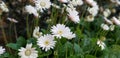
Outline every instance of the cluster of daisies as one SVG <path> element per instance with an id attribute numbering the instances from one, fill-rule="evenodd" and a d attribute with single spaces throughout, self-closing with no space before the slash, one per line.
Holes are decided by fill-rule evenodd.
<path id="1" fill-rule="evenodd" d="M 59 10 L 59 9 L 63 9 L 63 11 L 61 13 L 67 12 L 66 19 L 69 19 L 75 23 L 75 24 L 80 23 L 80 15 L 83 15 L 78 12 L 77 7 L 82 7 L 82 5 L 87 4 L 87 6 L 85 10 L 86 11 L 87 11 L 86 13 L 88 12 L 90 14 L 84 14 L 87 16 L 84 17 L 84 21 L 91 22 L 93 22 L 96 17 L 97 15 L 98 17 L 99 12 L 102 12 L 102 17 L 104 21 L 100 26 L 103 30 L 108 31 L 112 31 L 114 30 L 116 25 L 120 26 L 120 14 L 118 17 L 114 16 L 110 16 L 112 12 L 117 12 L 114 10 L 115 11 L 108 9 L 110 8 L 103 9 L 105 8 L 100 7 L 96 1 L 92 0 L 57 0 L 58 4 L 53 3 L 49 0 L 33 0 L 33 3 L 36 5 L 25 5 L 24 8 L 25 12 L 29 14 L 33 14 L 35 17 L 40 18 L 41 16 L 40 12 L 41 13 L 43 13 L 47 10 L 48 12 L 50 8 L 53 7 L 54 7 Z M 69 40 L 75 38 L 76 36 L 76 34 L 71 31 L 69 27 L 68 27 L 63 24 L 57 24 L 53 26 L 52 25 L 50 32 L 52 33 L 50 34 L 42 34 L 44 33 L 40 32 L 40 29 L 37 25 L 33 31 L 33 37 L 37 39 L 37 45 L 38 45 L 40 49 L 44 50 L 46 52 L 50 50 L 50 49 L 54 49 L 55 45 L 56 47 L 56 42 L 58 42 L 54 39 L 60 39 L 65 38 Z M 22 58 L 37 58 L 38 56 L 38 51 L 37 51 L 35 46 L 34 48 L 32 43 L 28 43 L 30 44 L 26 44 L 26 48 L 22 47 L 17 51 L 19 51 L 18 55 Z M 9 10 L 3 1 L 0 1 L 0 14 L 1 16 L 2 12 L 9 12 Z M 100 48 L 101 46 L 101 50 L 105 49 L 106 46 L 104 42 L 103 37 L 101 38 L 103 39 L 98 39 L 97 44 Z M 116 6 L 120 5 L 120 1 L 118 0 L 108 0 L 112 3 L 117 5 Z M 0 55 L 4 53 L 5 51 L 5 50 L 1 45 L 0 47 Z M 6 18 L 10 21 L 12 21 L 16 23 L 19 21 L 17 21 L 13 18 Z M 62 4 L 62 8 L 61 5 L 58 5 L 59 3 Z"/>
<path id="2" fill-rule="evenodd" d="M 80 0 L 58 0 L 58 2 L 62 3 L 63 7 L 61 7 L 58 5 L 54 3 L 51 3 L 50 0 L 34 0 L 35 6 L 30 5 L 26 5 L 25 7 L 25 11 L 29 13 L 30 14 L 32 14 L 37 17 L 40 17 L 39 12 L 43 13 L 44 11 L 50 9 L 51 5 L 52 6 L 58 9 L 63 9 L 62 13 L 63 11 L 64 13 L 64 10 L 69 13 L 67 15 L 68 17 L 66 18 L 68 18 L 75 23 L 79 23 L 80 22 L 79 13 L 76 9 L 77 6 L 82 6 L 84 2 L 84 1 Z M 94 21 L 94 18 L 97 14 L 99 10 L 99 8 L 97 4 L 98 3 L 93 0 L 85 0 L 85 3 L 89 4 L 90 5 L 87 10 L 90 14 L 91 15 L 86 16 L 85 21 L 89 21 L 90 22 Z M 67 4 L 68 5 L 65 4 L 66 2 Z"/>
<path id="3" fill-rule="evenodd" d="M 72 32 L 71 31 L 69 27 L 67 27 L 63 24 L 58 24 L 56 25 L 51 27 L 51 34 L 44 34 L 38 30 L 40 30 L 40 29 L 37 25 L 37 28 L 36 26 L 33 32 L 33 37 L 37 39 L 37 45 L 43 50 L 47 52 L 48 50 L 53 49 L 54 49 L 55 45 L 57 41 L 54 39 L 60 39 L 64 37 L 65 38 L 69 40 L 76 37 L 76 35 Z M 37 58 L 38 56 L 38 52 L 35 47 L 32 47 L 32 45 L 34 44 L 30 43 L 28 44 L 27 44 L 25 48 L 23 47 L 22 47 L 19 49 L 17 50 L 19 51 L 18 55 L 22 58 Z M 0 50 L 0 54 L 3 54 L 5 51 L 4 47 L 3 49 L 1 45 Z"/>
<path id="4" fill-rule="evenodd" d="M 69 40 L 73 38 L 75 38 L 75 34 L 72 32 L 71 32 L 69 27 L 67 27 L 63 24 L 57 24 L 56 26 L 52 26 L 51 29 L 51 33 L 53 34 L 41 34 L 43 33 L 39 31 L 39 27 L 35 27 L 34 31 L 33 32 L 33 38 L 34 36 L 37 40 L 37 45 L 43 50 L 47 52 L 48 50 L 53 49 L 54 49 L 55 45 L 57 41 L 56 42 L 55 37 L 57 39 L 61 39 L 63 37 Z M 19 51 L 18 55 L 22 57 L 20 58 L 37 58 L 38 56 L 38 52 L 39 51 L 35 50 L 35 48 L 32 48 L 32 42 L 31 44 L 28 44 L 27 43 L 26 48 L 21 47 L 21 49 L 19 49 Z"/>
<path id="5" fill-rule="evenodd" d="M 25 7 L 25 11 L 29 13 L 30 14 L 32 14 L 37 17 L 40 17 L 39 12 L 43 13 L 44 11 L 50 9 L 51 5 L 52 6 L 58 9 L 60 9 L 62 8 L 58 5 L 50 2 L 50 0 L 34 0 L 35 6 L 30 5 L 26 5 Z M 68 16 L 73 22 L 78 23 L 79 23 L 80 19 L 78 14 L 79 14 L 76 10 L 75 6 L 78 6 L 79 4 L 79 6 L 83 4 L 83 1 L 81 0 L 70 0 L 72 1 L 68 0 L 70 1 L 66 0 L 58 0 L 61 4 L 62 2 L 64 7 L 63 6 L 63 10 L 65 7 L 67 12 L 68 12 Z M 68 3 L 68 5 L 65 5 L 64 3 Z"/>
<path id="6" fill-rule="evenodd" d="M 84 10 L 87 11 L 86 14 L 88 11 L 89 15 L 88 13 L 84 18 L 84 21 L 91 22 L 93 22 L 95 17 L 100 13 L 98 12 L 102 12 L 102 16 L 105 22 L 105 23 L 103 22 L 100 27 L 104 30 L 109 30 L 113 31 L 115 27 L 115 25 L 116 25 L 120 26 L 120 14 L 118 17 L 114 16 L 112 17 L 108 17 L 110 16 L 112 12 L 116 12 L 115 10 L 111 10 L 111 9 L 106 7 L 105 9 L 101 6 L 98 5 L 96 1 L 92 0 L 83 0 L 85 1 L 81 0 L 57 0 L 57 2 L 62 4 L 63 7 L 61 7 L 61 6 L 51 2 L 50 0 L 33 0 L 34 5 L 30 5 L 30 4 L 25 6 L 24 9 L 26 13 L 32 14 L 36 17 L 41 17 L 40 13 L 44 13 L 45 10 L 50 11 L 49 9 L 52 7 L 54 7 L 58 9 L 63 9 L 62 13 L 66 11 L 67 12 L 67 16 L 66 19 L 69 19 L 75 23 L 80 23 L 80 15 L 81 15 L 83 14 L 79 14 L 81 13 L 77 11 L 77 7 L 81 7 L 85 4 L 87 4 L 87 8 Z M 1 12 L 0 12 L 2 15 L 2 12 L 9 12 L 9 10 L 3 1 L 0 1 L 1 2 L 0 4 L 0 8 Z M 116 5 L 117 6 L 119 6 L 120 5 L 120 1 L 118 0 L 110 0 L 110 2 Z M 17 21 L 13 18 L 8 18 L 10 17 L 6 18 L 10 21 L 17 23 L 19 22 Z"/>

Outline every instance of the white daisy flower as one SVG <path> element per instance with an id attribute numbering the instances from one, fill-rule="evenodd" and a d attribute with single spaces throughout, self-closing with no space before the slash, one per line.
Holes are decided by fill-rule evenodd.
<path id="1" fill-rule="evenodd" d="M 27 43 L 26 48 L 21 47 L 21 49 L 19 49 L 19 51 L 18 55 L 22 58 L 37 58 L 38 56 L 38 51 L 35 50 L 35 48 L 32 48 L 32 44 L 28 44 Z"/>
<path id="2" fill-rule="evenodd" d="M 41 35 L 42 37 L 42 32 L 39 32 L 39 27 L 38 26 L 36 27 L 35 28 L 33 32 L 33 37 L 37 38 L 38 39 Z"/>
<path id="3" fill-rule="evenodd" d="M 108 25 L 103 23 L 102 25 L 101 23 L 101 28 L 104 30 L 109 30 L 109 26 Z"/>
<path id="4" fill-rule="evenodd" d="M 76 37 L 76 35 L 74 33 L 70 32 L 63 37 L 67 38 L 69 40 Z"/>
<path id="5" fill-rule="evenodd" d="M 94 21 L 94 16 L 90 15 L 88 15 L 85 20 L 86 21 L 90 22 Z"/>
<path id="6" fill-rule="evenodd" d="M 51 31 L 53 35 L 59 38 L 62 38 L 60 37 L 65 36 L 65 34 L 70 32 L 70 30 L 67 26 L 66 28 L 65 25 L 61 24 L 57 24 L 56 26 L 52 26 L 52 27 Z"/>
<path id="7" fill-rule="evenodd" d="M 80 19 L 77 11 L 73 8 L 71 8 L 67 7 L 66 11 L 68 12 L 68 15 L 72 22 L 73 21 L 75 23 L 79 23 L 80 21 Z"/>
<path id="8" fill-rule="evenodd" d="M 2 11 L 7 12 L 9 12 L 9 10 L 6 5 L 3 1 L 0 1 L 0 9 L 2 9 Z"/>
<path id="9" fill-rule="evenodd" d="M 75 33 L 74 35 L 71 31 L 70 33 L 70 28 L 69 28 L 62 24 L 58 24 L 55 26 L 53 26 L 51 30 L 52 34 L 58 38 L 64 37 L 68 39 L 71 39 L 75 37 Z"/>
<path id="10" fill-rule="evenodd" d="M 36 9 L 34 9 L 36 8 L 30 5 L 26 5 L 25 7 L 25 11 L 29 13 L 29 14 L 33 14 L 34 16 L 39 17 L 39 15 Z"/>
<path id="11" fill-rule="evenodd" d="M 42 36 L 38 39 L 37 44 L 37 46 L 38 44 L 40 48 L 43 48 L 41 49 L 47 51 L 54 48 L 55 46 L 56 41 L 54 41 L 54 36 L 53 36 L 49 34 Z"/>
<path id="12" fill-rule="evenodd" d="M 116 17 L 112 17 L 112 19 L 111 19 L 113 22 L 114 23 L 119 26 L 120 26 L 120 19 L 119 21 Z"/>
<path id="13" fill-rule="evenodd" d="M 98 46 L 101 47 L 101 50 L 104 50 L 106 45 L 105 44 L 105 43 L 100 40 L 98 40 L 97 43 Z"/>
<path id="14" fill-rule="evenodd" d="M 4 49 L 1 45 L 0 48 L 0 55 L 4 53 L 5 51 L 5 47 Z"/>
<path id="15" fill-rule="evenodd" d="M 98 6 L 95 6 L 91 8 L 89 6 L 88 11 L 91 15 L 96 16 L 98 14 L 98 10 L 99 10 Z"/>
<path id="16" fill-rule="evenodd" d="M 104 16 L 107 17 L 111 14 L 111 13 L 110 9 L 105 9 L 105 11 L 103 13 Z"/>
<path id="17" fill-rule="evenodd" d="M 81 6 L 83 3 L 83 1 L 81 0 L 73 0 L 69 2 L 71 3 L 69 4 L 72 4 L 74 6 L 79 6 L 77 5 Z"/>
<path id="18" fill-rule="evenodd" d="M 43 12 L 43 10 L 49 9 L 52 4 L 50 1 L 51 0 L 35 0 L 35 5 L 37 10 L 41 12 Z"/>
<path id="19" fill-rule="evenodd" d="M 110 25 L 110 31 L 113 31 L 115 29 L 115 25 Z"/>

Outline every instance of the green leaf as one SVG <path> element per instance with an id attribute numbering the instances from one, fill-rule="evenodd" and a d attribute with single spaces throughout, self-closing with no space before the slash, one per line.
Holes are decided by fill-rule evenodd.
<path id="1" fill-rule="evenodd" d="M 16 44 L 20 46 L 24 46 L 26 44 L 26 40 L 22 37 L 18 37 L 20 38 L 17 38 L 17 40 Z"/>
<path id="2" fill-rule="evenodd" d="M 41 31 L 43 34 L 47 34 L 47 30 L 46 30 L 42 28 L 41 27 Z"/>
<path id="3" fill-rule="evenodd" d="M 17 42 L 15 43 L 10 43 L 6 45 L 8 47 L 14 50 L 18 50 L 18 49 L 26 44 L 26 40 L 22 37 L 18 37 L 20 38 L 17 38 Z"/>
<path id="4" fill-rule="evenodd" d="M 100 58 L 120 58 L 120 45 L 112 45 L 112 47 L 108 48 L 105 52 L 104 50 L 104 55 Z"/>
<path id="5" fill-rule="evenodd" d="M 36 44 L 37 39 L 33 38 L 31 38 L 27 40 L 27 44 L 28 43 Z"/>
<path id="6" fill-rule="evenodd" d="M 4 57 L 9 57 L 11 55 L 8 53 L 4 53 Z"/>
<path id="7" fill-rule="evenodd" d="M 11 54 L 6 52 L 6 53 L 3 54 L 4 58 L 18 58 L 16 54 Z M 1 57 L 0 56 L 0 58 L 1 58 Z"/>
<path id="8" fill-rule="evenodd" d="M 70 53 L 73 53 L 74 52 L 73 48 L 73 44 L 71 42 L 67 41 L 64 45 L 60 46 L 61 47 L 57 46 L 59 47 L 56 51 L 58 52 L 59 58 L 65 57 L 66 53 L 70 55 Z"/>
<path id="9" fill-rule="evenodd" d="M 83 51 L 78 44 L 74 43 L 74 49 L 76 54 L 83 53 Z"/>
<path id="10" fill-rule="evenodd" d="M 0 55 L 0 58 L 4 58 L 4 56 L 2 55 Z"/>
<path id="11" fill-rule="evenodd" d="M 20 46 L 14 43 L 10 43 L 6 45 L 6 46 L 15 50 L 17 50 L 21 47 Z"/>
<path id="12" fill-rule="evenodd" d="M 95 56 L 91 55 L 87 54 L 89 55 L 85 55 L 85 58 L 97 58 Z"/>
<path id="13" fill-rule="evenodd" d="M 65 46 L 70 49 L 71 48 L 73 47 L 73 44 L 68 41 L 65 43 Z"/>
<path id="14" fill-rule="evenodd" d="M 83 38 L 83 36 L 82 32 L 78 26 L 76 31 L 77 32 L 75 32 L 78 38 Z"/>
<path id="15" fill-rule="evenodd" d="M 50 50 L 46 52 L 43 52 L 43 53 L 39 55 L 39 57 L 43 57 L 48 56 L 52 54 L 52 51 Z"/>
<path id="16" fill-rule="evenodd" d="M 76 55 L 72 55 L 67 58 L 84 58 L 84 56 L 80 54 L 74 54 Z"/>

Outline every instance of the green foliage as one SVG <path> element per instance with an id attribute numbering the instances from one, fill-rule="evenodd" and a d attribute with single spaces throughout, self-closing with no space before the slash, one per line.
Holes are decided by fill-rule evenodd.
<path id="1" fill-rule="evenodd" d="M 83 51 L 78 44 L 74 43 L 74 48 L 75 54 L 84 54 Z"/>
<path id="2" fill-rule="evenodd" d="M 17 42 L 15 43 L 8 43 L 6 46 L 13 49 L 14 50 L 16 50 L 21 49 L 19 48 L 25 45 L 26 45 L 26 41 L 23 37 L 19 37 L 18 39 L 17 37 Z"/>
<path id="3" fill-rule="evenodd" d="M 85 58 L 97 58 L 95 56 L 91 55 L 85 55 Z"/>
<path id="4" fill-rule="evenodd" d="M 100 57 L 103 58 L 120 58 L 120 46 L 118 45 L 111 45 L 113 46 L 107 49 L 106 48 L 102 56 Z"/>

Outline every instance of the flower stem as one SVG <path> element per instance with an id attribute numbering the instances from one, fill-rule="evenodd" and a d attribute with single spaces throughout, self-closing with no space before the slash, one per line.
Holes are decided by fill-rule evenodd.
<path id="1" fill-rule="evenodd" d="M 29 14 L 26 19 L 26 25 L 27 37 L 30 38 L 29 26 L 28 20 Z"/>
<path id="2" fill-rule="evenodd" d="M 67 45 L 66 47 L 66 58 L 67 58 Z"/>
<path id="3" fill-rule="evenodd" d="M 4 23 L 2 22 L 0 22 L 0 25 L 2 32 L 3 39 L 5 44 L 9 43 L 8 42 L 6 36 L 5 31 L 2 24 Z M 12 53 L 9 47 L 8 50 L 11 54 Z M 1 17 L 0 15 L 0 19 L 1 21 Z"/>

